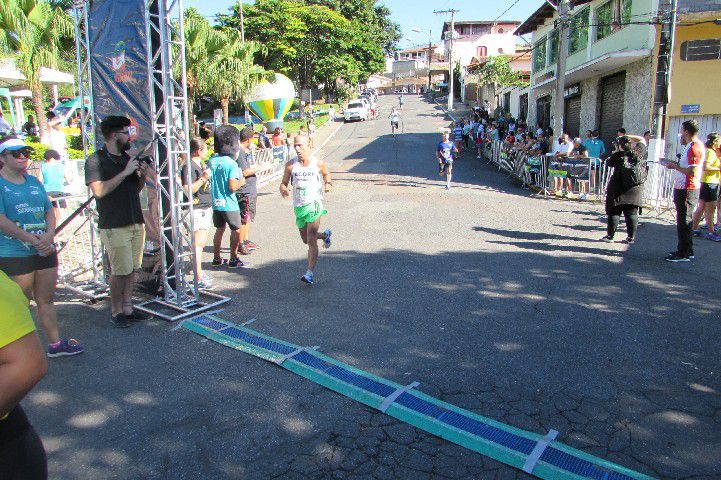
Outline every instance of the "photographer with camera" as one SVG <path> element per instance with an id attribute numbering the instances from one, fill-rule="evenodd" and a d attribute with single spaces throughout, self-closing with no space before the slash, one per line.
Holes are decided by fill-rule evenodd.
<path id="1" fill-rule="evenodd" d="M 122 328 L 129 327 L 133 321 L 139 321 L 151 318 L 146 314 L 134 309 L 132 305 L 132 295 L 134 284 L 134 273 L 141 265 L 145 233 L 139 194 L 145 183 L 145 178 L 150 167 L 148 158 L 130 157 L 130 118 L 120 116 L 108 116 L 101 122 L 100 127 L 105 143 L 104 147 L 89 157 L 85 165 L 85 180 L 96 199 L 100 236 L 108 255 L 111 271 L 110 280 L 111 324 L 115 327 Z"/>
<path id="2" fill-rule="evenodd" d="M 640 137 L 622 136 L 613 141 L 614 150 L 607 161 L 607 166 L 614 169 L 608 183 L 605 207 L 607 215 L 607 235 L 602 238 L 603 241 L 612 242 L 620 221 L 621 214 L 623 214 L 626 222 L 627 237 L 623 242 L 632 245 L 635 241 L 636 230 L 638 225 L 638 216 L 642 203 L 643 186 L 647 173 L 646 166 L 639 156 L 638 142 L 641 142 Z"/>

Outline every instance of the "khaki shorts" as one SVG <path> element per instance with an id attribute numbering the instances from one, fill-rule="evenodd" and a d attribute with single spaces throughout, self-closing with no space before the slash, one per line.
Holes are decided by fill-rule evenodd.
<path id="1" fill-rule="evenodd" d="M 134 224 L 122 227 L 107 229 L 100 229 L 100 234 L 101 240 L 108 254 L 111 270 L 111 274 L 121 276 L 129 275 L 135 270 L 139 269 L 141 265 L 145 236 L 144 224 Z"/>

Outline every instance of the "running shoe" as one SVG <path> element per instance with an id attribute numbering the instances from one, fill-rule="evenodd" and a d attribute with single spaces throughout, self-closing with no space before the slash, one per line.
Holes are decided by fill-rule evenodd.
<path id="1" fill-rule="evenodd" d="M 204 274 L 202 274 L 199 279 L 198 284 L 198 288 L 206 290 L 208 290 L 212 289 L 212 278 Z"/>
<path id="2" fill-rule="evenodd" d="M 326 229 L 324 233 L 325 235 L 324 243 L 324 247 L 327 249 L 330 248 L 331 244 L 331 240 L 332 230 L 330 229 Z"/>
<path id="3" fill-rule="evenodd" d="M 111 316 L 111 325 L 116 328 L 129 328 L 132 324 L 126 317 L 123 313 L 116 314 L 118 315 Z"/>
<path id="4" fill-rule="evenodd" d="M 439 168 L 439 175 L 443 175 L 445 168 L 445 166 L 444 165 L 440 165 Z"/>
<path id="5" fill-rule="evenodd" d="M 708 224 L 704 223 L 699 225 L 699 229 L 708 230 Z"/>
<path id="6" fill-rule="evenodd" d="M 238 251 L 241 255 L 249 255 L 254 251 L 248 247 L 244 244 L 243 244 L 239 246 Z"/>
<path id="7" fill-rule="evenodd" d="M 607 235 L 603 237 L 600 240 L 607 243 L 613 243 L 614 241 L 613 237 Z"/>
<path id="8" fill-rule="evenodd" d="M 314 284 L 314 276 L 312 272 L 307 272 L 301 277 L 301 281 L 302 281 L 307 284 L 312 285 Z"/>
<path id="9" fill-rule="evenodd" d="M 666 261 L 675 263 L 686 262 L 690 262 L 691 258 L 688 256 L 684 256 L 678 255 L 674 253 L 675 254 L 671 254 L 665 258 Z"/>
<path id="10" fill-rule="evenodd" d="M 483 158 L 480 156 L 475 157 L 478 159 L 479 159 Z"/>
<path id="11" fill-rule="evenodd" d="M 223 258 L 214 258 L 211 265 L 214 267 L 217 267 L 225 265 L 228 263 L 228 260 Z"/>
<path id="12" fill-rule="evenodd" d="M 228 263 L 228 268 L 247 268 L 248 264 L 243 262 L 238 258 L 232 258 Z"/>
<path id="13" fill-rule="evenodd" d="M 702 231 L 702 230 L 698 229 L 700 230 L 693 230 L 692 232 L 694 237 L 704 237 L 705 235 Z"/>
<path id="14" fill-rule="evenodd" d="M 673 252 L 669 252 L 669 256 L 680 256 L 677 251 L 671 251 Z M 695 259 L 695 255 L 693 253 L 689 255 L 688 256 L 688 257 L 690 260 L 694 260 Z"/>
<path id="15" fill-rule="evenodd" d="M 707 233 L 709 234 L 705 237 L 709 240 L 716 242 L 721 242 L 721 234 L 715 233 L 716 232 L 712 233 Z"/>
<path id="16" fill-rule="evenodd" d="M 631 237 L 627 237 L 622 243 L 627 244 L 633 244 L 635 243 L 635 239 Z"/>
<path id="17" fill-rule="evenodd" d="M 582 193 L 582 195 L 581 193 L 578 199 L 581 200 L 587 200 L 588 196 L 586 193 Z"/>
<path id="18" fill-rule="evenodd" d="M 48 349 L 47 356 L 53 358 L 63 356 L 71 356 L 83 353 L 84 348 L 77 340 L 73 339 L 63 339 L 56 344 L 52 344 L 48 345 Z"/>
<path id="19" fill-rule="evenodd" d="M 245 239 L 244 244 L 247 248 L 251 250 L 255 250 L 260 249 L 259 245 L 249 240 L 246 240 Z"/>

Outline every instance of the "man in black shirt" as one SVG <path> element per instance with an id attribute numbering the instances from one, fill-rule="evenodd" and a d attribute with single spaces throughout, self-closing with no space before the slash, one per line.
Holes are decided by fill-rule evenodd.
<path id="1" fill-rule="evenodd" d="M 22 132 L 29 136 L 38 136 L 38 128 L 37 124 L 35 124 L 33 115 L 28 115 L 26 123 L 22 127 Z"/>
<path id="2" fill-rule="evenodd" d="M 257 180 L 256 173 L 268 167 L 266 164 L 251 166 L 250 162 L 252 155 L 250 148 L 250 144 L 253 138 L 253 130 L 247 127 L 240 131 L 240 153 L 237 160 L 239 169 L 247 182 L 236 193 L 240 209 L 241 220 L 239 253 L 243 255 L 248 255 L 254 250 L 258 248 L 258 245 L 248 239 L 251 225 L 254 220 L 256 212 L 257 194 Z"/>
<path id="3" fill-rule="evenodd" d="M 108 116 L 99 124 L 106 145 L 87 159 L 85 166 L 85 182 L 91 189 L 96 199 L 100 236 L 108 255 L 111 271 L 110 280 L 111 322 L 113 326 L 122 328 L 130 326 L 130 322 L 148 319 L 148 315 L 133 309 L 132 302 L 132 294 L 134 283 L 134 271 L 140 267 L 145 235 L 139 193 L 143 186 L 150 162 L 131 158 L 127 153 L 130 148 L 130 120 L 126 117 Z"/>

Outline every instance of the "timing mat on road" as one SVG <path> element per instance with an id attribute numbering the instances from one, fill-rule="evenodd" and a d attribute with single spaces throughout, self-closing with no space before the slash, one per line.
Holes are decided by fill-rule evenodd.
<path id="1" fill-rule="evenodd" d="M 419 384 L 401 385 L 360 370 L 322 354 L 314 347 L 302 347 L 264 335 L 252 329 L 225 321 L 210 314 L 183 321 L 182 327 L 216 342 L 274 363 L 292 372 L 425 431 L 543 479 L 558 480 L 652 480 L 652 478 L 570 447 L 554 440 L 557 432 L 552 431 L 545 435 L 525 431 L 473 413 L 424 394 L 414 388 Z"/>

